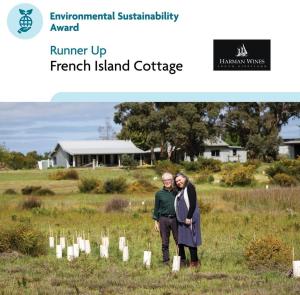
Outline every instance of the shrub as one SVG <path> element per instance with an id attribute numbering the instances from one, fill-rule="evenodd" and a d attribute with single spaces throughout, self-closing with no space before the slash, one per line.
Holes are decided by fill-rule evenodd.
<path id="1" fill-rule="evenodd" d="M 38 199 L 34 197 L 32 197 L 28 199 L 23 202 L 22 207 L 24 209 L 40 208 L 42 204 L 42 202 Z"/>
<path id="2" fill-rule="evenodd" d="M 253 270 L 259 271 L 266 270 L 279 270 L 283 271 L 288 269 L 292 260 L 291 249 L 287 246 L 281 241 L 272 236 L 268 236 L 263 238 L 251 241 L 246 248 L 244 253 L 248 267 Z"/>
<path id="3" fill-rule="evenodd" d="M 112 199 L 106 206 L 105 210 L 106 212 L 117 211 L 122 211 L 126 208 L 128 207 L 129 203 L 127 200 L 120 199 L 114 198 L 116 199 Z"/>
<path id="4" fill-rule="evenodd" d="M 49 179 L 56 180 L 78 180 L 79 178 L 78 172 L 76 170 L 72 169 L 67 169 L 69 170 L 60 170 L 49 174 Z"/>
<path id="5" fill-rule="evenodd" d="M 96 189 L 98 185 L 98 183 L 97 179 L 93 178 L 82 178 L 78 186 L 80 192 L 85 193 L 90 193 Z"/>
<path id="6" fill-rule="evenodd" d="M 215 180 L 213 175 L 209 175 L 207 179 L 208 182 L 211 183 L 215 181 L 213 180 Z"/>
<path id="7" fill-rule="evenodd" d="M 279 185 L 283 187 L 286 187 L 295 186 L 297 183 L 296 179 L 294 177 L 284 173 L 278 173 L 273 177 L 273 181 L 274 183 Z"/>
<path id="8" fill-rule="evenodd" d="M 29 224 L 24 224 L 20 223 L 13 226 L 11 225 L 0 229 L 0 252 L 10 251 L 14 250 L 30 256 L 38 256 L 46 254 L 47 249 L 46 242 L 46 237 L 39 231 L 35 229 Z"/>
<path id="9" fill-rule="evenodd" d="M 34 191 L 33 191 L 32 195 L 39 196 L 52 196 L 56 194 L 50 189 L 46 188 L 41 188 L 41 189 Z"/>
<path id="10" fill-rule="evenodd" d="M 139 179 L 133 182 L 128 185 L 127 191 L 132 193 L 133 192 L 152 192 L 158 188 L 155 186 L 149 181 L 145 179 Z"/>
<path id="11" fill-rule="evenodd" d="M 284 173 L 291 176 L 295 177 L 296 179 L 300 181 L 300 162 L 299 160 L 283 159 L 279 161 L 274 163 L 273 166 L 270 167 L 266 169 L 266 173 L 269 177 L 273 178 L 276 174 Z"/>
<path id="12" fill-rule="evenodd" d="M 192 161 L 194 162 L 188 161 L 184 161 L 180 163 L 184 168 L 187 171 L 199 171 L 201 168 L 198 161 Z"/>
<path id="13" fill-rule="evenodd" d="M 217 172 L 221 171 L 222 163 L 220 160 L 209 158 L 199 157 L 197 161 L 199 165 L 199 169 L 204 170 L 208 170 L 213 172 Z"/>
<path id="14" fill-rule="evenodd" d="M 254 176 L 255 167 L 253 166 L 243 166 L 239 164 L 240 165 L 229 165 L 225 166 L 225 167 L 221 174 L 221 182 L 229 186 L 239 185 L 241 186 L 250 185 L 254 180 Z"/>
<path id="15" fill-rule="evenodd" d="M 103 189 L 105 193 L 124 193 L 128 186 L 126 182 L 126 179 L 122 177 L 117 177 L 119 178 L 110 179 L 106 180 L 103 185 Z"/>
<path id="16" fill-rule="evenodd" d="M 180 172 L 180 166 L 171 162 L 172 161 L 167 160 L 163 160 L 161 161 L 157 161 L 156 165 L 155 166 L 155 171 L 160 175 L 166 172 L 168 172 L 174 175 L 179 172 Z"/>
<path id="17" fill-rule="evenodd" d="M 4 194 L 9 195 L 15 195 L 18 193 L 13 189 L 6 189 L 4 192 Z"/>
<path id="18" fill-rule="evenodd" d="M 3 229 L 0 229 L 0 253 L 9 251 L 10 247 L 10 239 L 8 231 Z"/>
<path id="19" fill-rule="evenodd" d="M 247 160 L 247 162 L 242 165 L 247 166 L 252 165 L 250 166 L 255 166 L 256 169 L 260 167 L 258 166 L 260 166 L 262 162 L 258 159 L 249 159 L 251 160 Z"/>
<path id="20" fill-rule="evenodd" d="M 132 169 L 136 168 L 138 164 L 136 160 L 131 156 L 126 154 L 123 154 L 121 157 L 121 165 L 126 168 L 131 169 Z"/>
<path id="21" fill-rule="evenodd" d="M 31 195 L 32 193 L 41 189 L 41 186 L 27 186 L 23 188 L 22 189 L 21 191 L 23 195 Z"/>

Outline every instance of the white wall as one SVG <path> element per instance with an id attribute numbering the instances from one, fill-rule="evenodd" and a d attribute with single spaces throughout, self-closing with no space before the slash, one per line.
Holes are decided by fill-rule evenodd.
<path id="1" fill-rule="evenodd" d="M 56 153 L 52 156 L 52 161 L 54 156 L 55 158 L 56 156 L 56 163 L 55 167 L 59 167 L 58 166 L 69 168 L 69 161 L 68 163 L 69 155 L 65 151 L 64 152 L 60 146 Z"/>
<path id="2" fill-rule="evenodd" d="M 222 162 L 246 162 L 247 160 L 247 152 L 243 150 L 237 149 L 237 153 L 236 156 L 233 156 L 233 149 L 225 147 L 206 147 L 203 156 L 206 158 L 211 158 L 219 160 Z M 219 157 L 213 156 L 211 154 L 212 149 L 213 150 L 218 150 L 220 151 L 220 155 Z"/>
<path id="3" fill-rule="evenodd" d="M 294 146 L 288 145 L 281 145 L 283 146 L 279 146 L 279 155 L 286 156 L 290 158 L 295 158 Z"/>

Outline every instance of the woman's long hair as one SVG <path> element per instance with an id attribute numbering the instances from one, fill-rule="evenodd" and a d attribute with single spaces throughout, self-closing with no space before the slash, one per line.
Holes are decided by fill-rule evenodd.
<path id="1" fill-rule="evenodd" d="M 189 179 L 185 174 L 181 173 L 177 173 L 174 178 L 174 182 L 175 184 L 177 189 L 180 190 L 184 189 L 187 185 L 189 183 Z M 183 188 L 179 188 L 176 183 L 176 178 L 180 176 L 183 177 L 185 180 L 184 186 Z"/>

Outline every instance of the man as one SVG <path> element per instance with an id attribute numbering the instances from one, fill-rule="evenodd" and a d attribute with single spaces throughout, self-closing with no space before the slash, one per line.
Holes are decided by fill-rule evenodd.
<path id="1" fill-rule="evenodd" d="M 153 216 L 153 218 L 155 221 L 154 227 L 156 231 L 160 231 L 162 241 L 162 245 L 163 263 L 169 265 L 169 244 L 170 232 L 172 232 L 176 245 L 177 245 L 178 236 L 177 229 L 177 222 L 174 204 L 176 193 L 173 184 L 173 175 L 170 173 L 164 173 L 162 176 L 163 188 L 155 194 L 155 206 Z"/>

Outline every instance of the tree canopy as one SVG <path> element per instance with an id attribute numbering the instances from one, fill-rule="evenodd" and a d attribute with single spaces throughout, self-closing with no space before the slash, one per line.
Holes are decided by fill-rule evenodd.
<path id="1" fill-rule="evenodd" d="M 162 152 L 169 158 L 172 158 L 172 153 L 175 149 L 180 149 L 186 152 L 192 158 L 199 155 L 203 148 L 204 140 L 216 137 L 221 137 L 228 143 L 232 145 L 239 145 L 247 149 L 249 158 L 257 158 L 267 161 L 275 159 L 278 153 L 278 148 L 281 141 L 279 134 L 282 126 L 286 125 L 291 118 L 299 118 L 300 110 L 300 103 L 276 102 L 215 103 L 199 102 L 196 103 L 158 102 L 132 103 L 122 103 L 115 106 L 116 111 L 114 117 L 115 123 L 121 124 L 122 129 L 118 136 L 121 139 L 130 139 L 139 147 L 144 150 L 152 150 L 156 147 L 160 147 Z"/>

